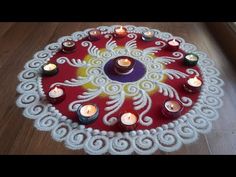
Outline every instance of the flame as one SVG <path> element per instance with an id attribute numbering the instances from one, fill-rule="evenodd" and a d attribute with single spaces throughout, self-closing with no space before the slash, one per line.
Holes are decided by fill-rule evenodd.
<path id="1" fill-rule="evenodd" d="M 87 112 L 88 114 L 91 110 L 91 106 L 88 106 L 87 108 Z"/>
<path id="2" fill-rule="evenodd" d="M 199 81 L 199 80 L 196 75 L 193 79 L 193 83 L 195 83 Z"/>
<path id="3" fill-rule="evenodd" d="M 130 119 L 131 113 L 128 113 L 128 119 Z"/>

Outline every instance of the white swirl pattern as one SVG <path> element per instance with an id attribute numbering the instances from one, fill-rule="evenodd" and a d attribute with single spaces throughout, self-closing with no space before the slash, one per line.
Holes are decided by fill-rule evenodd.
<path id="1" fill-rule="evenodd" d="M 44 50 L 38 52 L 26 63 L 23 71 L 18 76 L 20 83 L 17 87 L 17 91 L 20 95 L 16 101 L 18 107 L 24 108 L 23 115 L 28 118 L 36 120 L 34 124 L 37 129 L 44 131 L 51 131 L 51 135 L 56 141 L 65 142 L 66 147 L 73 149 L 83 149 L 89 154 L 104 154 L 108 153 L 115 154 L 130 154 L 134 153 L 141 154 L 151 154 L 158 150 L 170 152 L 180 149 L 181 145 L 191 143 L 197 139 L 199 133 L 206 133 L 210 131 L 212 126 L 211 122 L 219 117 L 218 110 L 223 104 L 222 97 L 224 94 L 222 87 L 224 83 L 219 77 L 220 73 L 214 66 L 213 60 L 209 59 L 205 53 L 197 50 L 196 46 L 185 42 L 182 38 L 174 36 L 181 41 L 181 49 L 186 52 L 193 52 L 199 56 L 199 60 L 198 65 L 201 71 L 202 76 L 204 80 L 204 85 L 197 102 L 190 111 L 176 120 L 155 129 L 134 131 L 122 133 L 109 132 L 96 130 L 72 123 L 70 119 L 63 115 L 50 104 L 47 104 L 41 96 L 45 94 L 43 93 L 39 71 L 42 64 L 48 61 L 60 49 L 61 43 L 67 39 L 72 39 L 76 41 L 86 38 L 88 34 L 88 30 L 73 33 L 71 36 L 66 36 L 59 39 L 58 42 L 47 45 Z M 118 49 L 115 43 L 110 38 L 109 51 L 112 52 L 102 54 L 95 46 L 85 41 L 83 45 L 91 48 L 90 54 L 98 59 L 102 57 L 105 62 L 113 56 L 128 55 L 138 58 L 142 61 L 148 60 L 148 57 L 144 58 L 141 50 L 135 49 L 135 43 L 130 41 L 129 50 L 125 49 Z M 153 88 L 148 84 L 140 84 L 142 80 L 138 84 L 143 85 L 143 89 L 140 89 L 136 84 L 128 83 L 120 87 L 114 85 L 118 83 L 112 83 L 108 88 L 104 87 L 103 91 L 107 93 L 119 94 L 125 86 L 128 91 L 125 95 L 135 97 L 143 90 Z M 181 58 L 184 55 L 181 53 L 173 53 L 173 57 L 160 57 L 159 64 L 167 64 Z M 91 78 L 81 78 L 73 79 L 64 83 L 68 85 L 88 83 L 94 79 L 92 76 Z M 170 33 L 162 32 L 155 29 L 151 29 L 155 32 L 155 36 L 165 41 L 169 40 L 173 37 Z M 141 33 L 148 30 L 148 27 L 136 27 L 132 25 L 127 25 L 128 33 Z M 116 25 L 110 27 L 106 26 L 102 26 L 98 27 L 104 35 L 112 33 Z M 150 81 L 156 78 L 162 79 L 160 75 L 147 74 L 142 78 Z M 106 81 L 101 77 L 93 83 L 101 82 L 105 83 L 111 83 L 109 79 Z M 70 105 L 70 108 L 73 112 L 78 106 L 78 104 Z M 186 74 L 196 73 L 196 71 L 190 70 L 186 70 Z M 189 101 L 188 98 L 180 97 L 183 102 Z M 156 43 L 158 48 L 163 44 Z M 93 74 L 97 73 L 93 70 Z"/>

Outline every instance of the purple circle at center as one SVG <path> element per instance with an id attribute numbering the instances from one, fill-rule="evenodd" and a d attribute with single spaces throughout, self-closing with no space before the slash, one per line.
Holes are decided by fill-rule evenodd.
<path id="1" fill-rule="evenodd" d="M 108 77 L 112 80 L 113 80 L 125 83 L 126 82 L 132 82 L 136 81 L 140 79 L 145 75 L 146 71 L 146 69 L 144 65 L 139 61 L 135 59 L 135 64 L 133 70 L 130 74 L 124 75 L 120 75 L 115 72 L 114 67 L 114 60 L 111 59 L 111 60 L 106 63 L 104 67 L 104 71 Z"/>

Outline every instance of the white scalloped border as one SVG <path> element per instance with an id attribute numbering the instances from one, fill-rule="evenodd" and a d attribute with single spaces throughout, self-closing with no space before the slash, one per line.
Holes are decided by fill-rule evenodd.
<path id="1" fill-rule="evenodd" d="M 41 82 L 42 78 L 39 74 L 41 66 L 44 62 L 49 61 L 52 56 L 59 50 L 62 42 L 68 39 L 77 41 L 87 36 L 88 32 L 91 28 L 82 31 L 76 32 L 69 36 L 60 37 L 57 42 L 47 45 L 45 49 L 34 54 L 33 58 L 26 63 L 23 71 L 18 76 L 20 83 L 17 87 L 17 90 L 20 95 L 16 102 L 17 106 L 24 108 L 23 115 L 28 118 L 35 120 L 34 125 L 38 130 L 45 131 L 51 131 L 52 138 L 60 142 L 64 141 L 66 146 L 71 149 L 83 149 L 89 154 L 103 154 L 107 153 L 114 154 L 151 154 L 157 151 L 158 149 L 167 152 L 177 151 L 183 144 L 188 144 L 194 142 L 197 138 L 199 133 L 208 133 L 212 126 L 211 121 L 216 119 L 220 116 L 217 111 L 223 104 L 221 97 L 225 94 L 221 88 L 225 82 L 218 77 L 220 73 L 214 66 L 213 60 L 209 59 L 205 53 L 198 51 L 195 45 L 187 43 L 181 37 L 173 36 L 182 42 L 180 48 L 186 52 L 193 52 L 199 56 L 199 60 L 198 65 L 202 73 L 204 83 L 199 98 L 190 111 L 176 120 L 155 129 L 145 130 L 140 130 L 122 133 L 120 132 L 105 131 L 89 128 L 85 128 L 85 126 L 74 123 L 69 119 L 61 114 L 55 107 L 45 101 L 45 94 L 42 88 Z M 155 32 L 155 36 L 165 41 L 169 40 L 173 37 L 170 33 L 164 32 L 155 29 L 151 29 Z M 150 28 L 144 27 L 136 27 L 132 25 L 126 25 L 128 32 L 141 33 Z M 103 34 L 112 33 L 117 24 L 112 26 L 101 26 L 97 27 Z"/>

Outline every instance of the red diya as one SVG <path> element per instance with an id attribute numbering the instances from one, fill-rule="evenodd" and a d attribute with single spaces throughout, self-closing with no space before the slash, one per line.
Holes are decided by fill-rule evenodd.
<path id="1" fill-rule="evenodd" d="M 178 50 L 180 45 L 180 41 L 179 41 L 175 39 L 170 39 L 172 40 L 167 41 L 167 44 L 166 49 L 173 52 Z"/>
<path id="2" fill-rule="evenodd" d="M 66 40 L 68 41 L 64 41 L 62 44 L 62 51 L 66 53 L 69 53 L 75 51 L 76 47 L 76 43 L 72 40 Z"/>
<path id="3" fill-rule="evenodd" d="M 126 131 L 131 131 L 136 129 L 138 121 L 138 115 L 136 113 L 132 112 L 125 112 L 120 115 L 120 118 L 119 122 L 122 129 Z"/>
<path id="4" fill-rule="evenodd" d="M 194 76 L 196 77 L 191 77 L 187 78 L 183 86 L 184 86 L 184 89 L 189 92 L 196 93 L 196 92 L 200 92 L 202 85 L 202 79 L 200 77 Z"/>
<path id="5" fill-rule="evenodd" d="M 47 99 L 50 103 L 57 104 L 61 102 L 65 99 L 66 96 L 64 88 L 58 85 L 57 85 L 53 87 L 48 91 L 48 92 L 46 96 L 47 96 Z"/>
<path id="6" fill-rule="evenodd" d="M 124 56 L 120 56 L 122 57 L 118 57 L 114 59 L 114 68 L 116 73 L 118 74 L 125 75 L 130 74 L 133 70 L 134 64 L 135 66 L 135 60 L 133 58 Z"/>
<path id="7" fill-rule="evenodd" d="M 116 27 L 114 30 L 114 33 L 115 37 L 122 38 L 126 36 L 127 34 L 127 29 L 125 27 L 121 26 L 120 27 Z"/>
<path id="8" fill-rule="evenodd" d="M 175 99 L 167 99 L 162 106 L 162 114 L 168 118 L 179 118 L 177 117 L 181 116 L 181 114 L 183 110 L 183 106 L 182 104 L 179 100 Z"/>
<path id="9" fill-rule="evenodd" d="M 95 41 L 100 39 L 102 35 L 101 36 L 101 31 L 97 29 L 93 29 L 89 31 L 88 34 L 89 34 L 88 39 L 91 41 Z"/>

